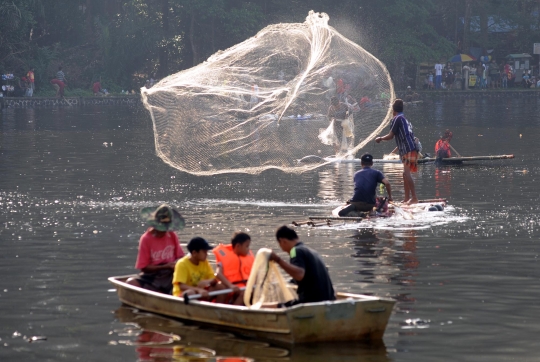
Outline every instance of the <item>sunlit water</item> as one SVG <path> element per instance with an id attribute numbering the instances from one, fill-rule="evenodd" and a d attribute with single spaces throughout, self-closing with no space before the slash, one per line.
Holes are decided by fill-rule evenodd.
<path id="1" fill-rule="evenodd" d="M 5 110 L 0 114 L 0 223 L 1 264 L 4 273 L 0 286 L 0 361 L 121 361 L 152 360 L 167 361 L 214 356 L 245 356 L 257 360 L 328 361 L 537 361 L 540 343 L 539 230 L 538 174 L 540 165 L 537 144 L 540 134 L 539 102 L 535 99 L 487 98 L 483 100 L 449 100 L 425 103 L 405 111 L 428 152 L 446 127 L 454 132 L 453 146 L 463 155 L 516 154 L 516 160 L 487 161 L 456 167 L 420 166 L 415 181 L 420 198 L 444 197 L 450 201 L 445 213 L 432 213 L 409 220 L 396 218 L 318 228 L 299 227 L 300 238 L 323 256 L 337 290 L 391 297 L 398 300 L 381 347 L 346 343 L 284 348 L 208 329 L 203 329 L 123 308 L 106 280 L 107 276 L 133 274 L 138 240 L 145 228 L 137 215 L 141 207 L 167 202 L 176 206 L 187 219 L 187 228 L 179 233 L 182 243 L 198 234 L 214 243 L 227 242 L 235 229 L 251 233 L 254 249 L 277 246 L 273 236 L 276 226 L 327 214 L 352 194 L 355 165 L 332 165 L 303 175 L 288 175 L 274 170 L 255 176 L 234 174 L 199 178 L 173 170 L 155 156 L 150 119 L 142 108 L 84 107 L 80 108 Z M 402 196 L 399 165 L 378 166 L 394 186 L 396 200 Z M 366 147 L 377 157 L 392 150 L 393 143 Z M 45 336 L 48 340 L 29 343 L 23 337 Z"/>

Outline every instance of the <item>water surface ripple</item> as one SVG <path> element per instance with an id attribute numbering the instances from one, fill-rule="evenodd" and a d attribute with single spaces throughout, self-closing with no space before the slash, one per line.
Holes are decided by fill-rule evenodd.
<path id="1" fill-rule="evenodd" d="M 303 175 L 288 175 L 274 170 L 255 176 L 234 174 L 198 178 L 172 169 L 155 156 L 151 123 L 145 111 L 135 107 L 82 107 L 2 110 L 0 114 L 0 236 L 3 277 L 0 286 L 0 361 L 95 361 L 178 360 L 190 354 L 200 358 L 211 356 L 244 356 L 260 361 L 287 359 L 293 361 L 538 361 L 540 327 L 539 230 L 538 176 L 540 169 L 537 141 L 540 136 L 540 99 L 487 97 L 483 99 L 431 101 L 405 110 L 425 148 L 430 151 L 439 134 L 449 127 L 454 133 L 453 145 L 463 155 L 516 154 L 515 160 L 487 161 L 456 167 L 420 166 L 415 179 L 420 198 L 445 197 L 451 206 L 446 212 L 412 221 L 388 220 L 313 229 L 299 228 L 300 238 L 323 255 L 337 290 L 392 297 L 398 300 L 382 345 L 372 346 L 350 343 L 285 348 L 160 318 L 121 306 L 106 277 L 133 273 L 139 237 L 145 228 L 137 215 L 140 207 L 168 202 L 178 207 L 187 219 L 187 228 L 178 234 L 183 243 L 198 234 L 214 243 L 227 242 L 235 229 L 251 233 L 254 248 L 277 247 L 273 234 L 276 227 L 312 215 L 325 215 L 353 193 L 352 175 L 359 167 L 352 165 L 332 165 Z M 402 197 L 399 165 L 378 166 L 392 182 L 397 198 Z M 377 157 L 393 149 L 393 144 L 368 145 L 367 149 Z M 47 341 L 28 343 L 23 337 L 46 336 Z"/>

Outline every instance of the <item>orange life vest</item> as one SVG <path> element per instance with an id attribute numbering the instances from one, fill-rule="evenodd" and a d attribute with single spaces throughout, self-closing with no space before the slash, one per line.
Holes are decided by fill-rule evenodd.
<path id="1" fill-rule="evenodd" d="M 216 261 L 221 263 L 223 268 L 223 274 L 230 282 L 239 286 L 245 286 L 250 274 L 254 260 L 254 256 L 251 250 L 247 256 L 241 256 L 234 253 L 233 248 L 231 244 L 226 245 L 220 244 L 212 250 L 216 258 Z"/>
<path id="2" fill-rule="evenodd" d="M 451 157 L 451 153 L 449 145 L 446 140 L 445 141 L 441 139 L 436 143 L 435 147 L 435 151 L 436 157 L 449 158 Z"/>

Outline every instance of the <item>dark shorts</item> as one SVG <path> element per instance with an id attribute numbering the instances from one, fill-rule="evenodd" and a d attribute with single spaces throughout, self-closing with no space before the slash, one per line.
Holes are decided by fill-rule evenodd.
<path id="1" fill-rule="evenodd" d="M 337 145 L 341 145 L 342 141 L 343 132 L 343 128 L 341 124 L 341 122 L 342 120 L 335 119 L 334 122 L 334 133 L 337 139 Z"/>
<path id="2" fill-rule="evenodd" d="M 172 290 L 173 270 L 162 270 L 155 273 L 140 273 L 138 278 L 136 280 L 138 281 L 142 288 L 161 293 L 168 294 L 172 294 Z"/>
<path id="3" fill-rule="evenodd" d="M 349 205 L 341 210 L 339 211 L 338 215 L 341 217 L 345 217 L 351 212 L 371 212 L 375 206 L 375 204 L 371 204 L 364 202 L 359 202 L 351 201 Z"/>

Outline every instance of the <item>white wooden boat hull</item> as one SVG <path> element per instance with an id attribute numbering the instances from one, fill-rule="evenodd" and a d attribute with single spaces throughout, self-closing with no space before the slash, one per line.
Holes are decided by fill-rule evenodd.
<path id="1" fill-rule="evenodd" d="M 181 298 L 154 292 L 124 283 L 128 276 L 123 277 L 112 277 L 108 279 L 115 287 L 121 302 L 136 308 L 176 318 L 194 321 L 241 333 L 249 336 L 288 344 L 329 341 L 342 341 L 365 340 L 378 341 L 382 338 L 395 301 L 391 299 L 343 293 L 338 293 L 338 301 L 302 304 L 287 308 L 273 309 L 275 308 L 252 309 L 244 307 L 193 300 L 187 306 Z"/>

